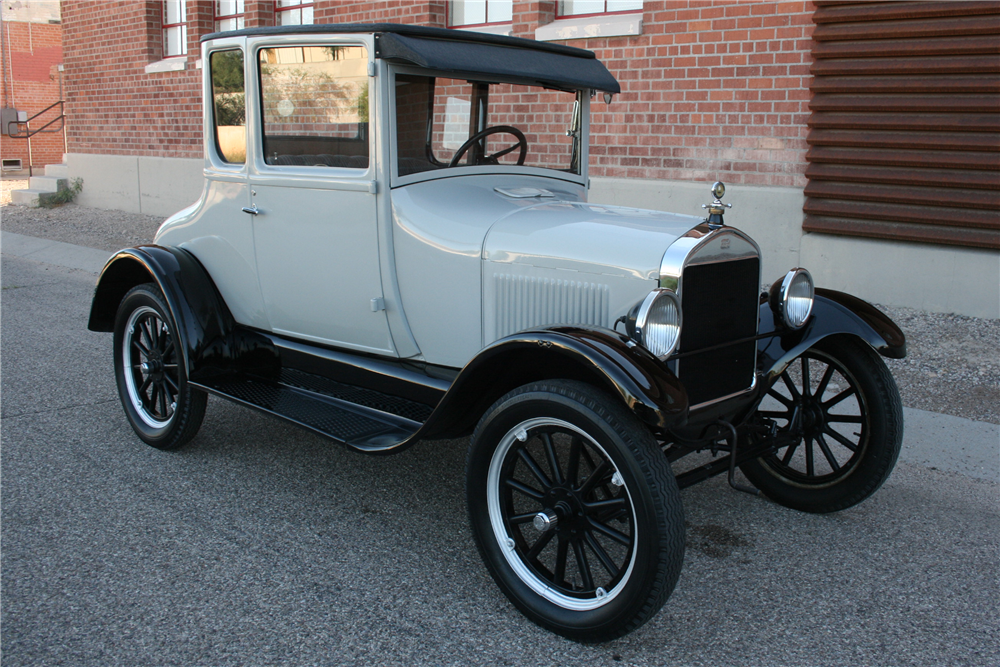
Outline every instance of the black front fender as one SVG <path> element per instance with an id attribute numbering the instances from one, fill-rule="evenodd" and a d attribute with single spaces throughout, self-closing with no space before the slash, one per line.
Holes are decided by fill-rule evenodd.
<path id="1" fill-rule="evenodd" d="M 845 334 L 857 336 L 869 344 L 882 355 L 891 358 L 903 358 L 906 354 L 906 343 L 904 334 L 890 318 L 870 304 L 852 295 L 832 290 L 817 288 L 811 316 L 806 325 L 798 330 L 789 330 L 780 325 L 766 302 L 760 305 L 760 334 L 772 333 L 774 336 L 761 338 L 758 344 L 758 369 L 768 380 L 768 385 L 793 360 L 821 340 L 832 335 Z"/>
<path id="2" fill-rule="evenodd" d="M 609 329 L 579 326 L 559 326 L 525 331 L 500 339 L 483 350 L 463 368 L 423 429 L 421 437 L 454 436 L 469 432 L 489 406 L 508 391 L 531 382 L 548 379 L 576 379 L 591 383 L 619 398 L 642 421 L 653 429 L 664 429 L 682 422 L 687 418 L 688 402 L 685 388 L 661 361 L 623 335 Z"/>
<path id="3" fill-rule="evenodd" d="M 189 379 L 194 381 L 229 370 L 235 355 L 232 337 L 235 321 L 208 273 L 192 254 L 182 248 L 147 245 L 118 251 L 106 264 L 96 285 L 88 326 L 92 331 L 113 331 L 118 308 L 125 294 L 136 285 L 155 281 L 163 294 L 180 337 L 183 360 Z"/>

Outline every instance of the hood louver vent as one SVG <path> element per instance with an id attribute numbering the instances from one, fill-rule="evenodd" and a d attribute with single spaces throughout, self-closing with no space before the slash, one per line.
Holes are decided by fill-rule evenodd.
<path id="1" fill-rule="evenodd" d="M 496 298 L 495 327 L 492 340 L 529 328 L 555 324 L 583 324 L 610 327 L 609 312 L 609 287 L 602 284 L 496 273 L 493 277 Z"/>

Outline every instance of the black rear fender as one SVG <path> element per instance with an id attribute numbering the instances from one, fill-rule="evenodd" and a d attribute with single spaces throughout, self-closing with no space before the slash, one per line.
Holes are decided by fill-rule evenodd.
<path id="1" fill-rule="evenodd" d="M 653 430 L 662 430 L 686 420 L 688 404 L 685 388 L 662 362 L 624 336 L 608 329 L 585 327 L 552 327 L 521 332 L 499 340 L 487 347 L 463 368 L 421 432 L 421 437 L 453 437 L 471 432 L 481 416 L 496 400 L 514 388 L 536 381 L 550 379 L 573 379 L 587 382 L 622 400 L 638 418 Z"/>
<path id="2" fill-rule="evenodd" d="M 182 356 L 190 380 L 196 381 L 231 369 L 233 359 L 238 351 L 234 350 L 233 335 L 235 321 L 208 273 L 192 254 L 182 248 L 146 245 L 122 250 L 110 259 L 102 271 L 95 290 L 88 326 L 92 331 L 113 331 L 117 310 L 126 293 L 138 284 L 155 282 L 163 294 L 182 342 Z"/>

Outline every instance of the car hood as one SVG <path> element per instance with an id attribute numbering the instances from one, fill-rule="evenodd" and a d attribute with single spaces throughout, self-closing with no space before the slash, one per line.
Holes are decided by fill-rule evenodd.
<path id="1" fill-rule="evenodd" d="M 527 265 L 542 268 L 574 271 L 583 273 L 657 281 L 664 252 L 676 239 L 703 221 L 703 217 L 676 214 L 633 208 L 563 200 L 548 200 L 513 212 L 491 225 L 483 246 L 483 259 L 491 262 Z"/>

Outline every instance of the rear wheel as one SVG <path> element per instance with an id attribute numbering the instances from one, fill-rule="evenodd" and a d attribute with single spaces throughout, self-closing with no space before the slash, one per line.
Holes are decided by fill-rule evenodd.
<path id="1" fill-rule="evenodd" d="M 667 463 L 648 430 L 617 402 L 583 382 L 552 381 L 528 385 L 503 396 L 484 416 L 474 434 L 468 461 L 467 492 L 471 523 L 481 553 L 494 579 L 512 602 L 532 620 L 553 631 L 579 641 L 601 641 L 623 635 L 647 621 L 663 604 L 676 584 L 684 554 L 684 525 L 679 491 Z"/>
<path id="2" fill-rule="evenodd" d="M 133 288 L 123 299 L 117 314 L 114 333 L 115 369 L 120 398 L 130 423 L 137 434 L 144 442 L 160 449 L 177 449 L 192 439 L 201 427 L 208 395 L 189 386 L 174 322 L 156 284 L 148 283 Z"/>
<path id="3" fill-rule="evenodd" d="M 820 513 L 838 511 L 857 504 L 875 492 L 890 475 L 899 453 L 903 430 L 902 408 L 896 384 L 879 355 L 864 343 L 844 335 L 825 339 L 807 351 L 784 371 L 759 408 L 758 416 L 774 421 L 783 444 L 770 455 L 743 463 L 740 469 L 763 493 L 780 504 L 799 510 Z"/>

